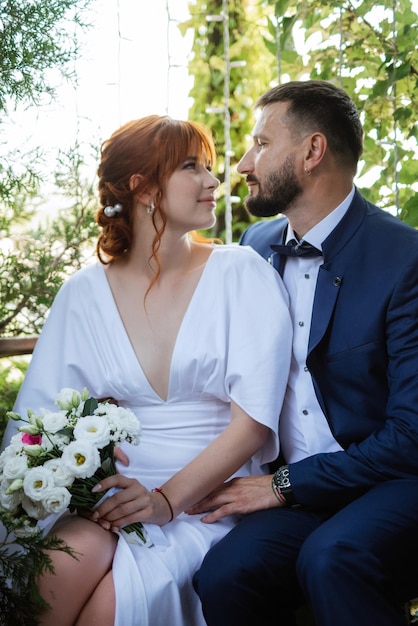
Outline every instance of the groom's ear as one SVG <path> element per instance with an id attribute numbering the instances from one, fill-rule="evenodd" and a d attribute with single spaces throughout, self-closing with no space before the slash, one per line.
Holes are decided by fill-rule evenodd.
<path id="1" fill-rule="evenodd" d="M 326 136 L 323 133 L 315 132 L 304 139 L 304 171 L 312 172 L 322 161 L 328 149 L 328 144 Z"/>

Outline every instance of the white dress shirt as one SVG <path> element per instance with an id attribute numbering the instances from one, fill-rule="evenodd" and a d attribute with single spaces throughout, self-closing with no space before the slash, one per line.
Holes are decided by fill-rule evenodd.
<path id="1" fill-rule="evenodd" d="M 302 256 L 300 257 L 287 257 L 283 279 L 290 297 L 290 310 L 294 328 L 292 362 L 284 403 L 280 419 L 280 432 L 281 448 L 287 462 L 292 463 L 320 452 L 329 452 L 343 450 L 333 436 L 316 397 L 311 376 L 306 365 L 307 352 L 314 296 L 319 269 L 323 261 L 322 257 L 309 258 Z M 344 201 L 320 222 L 307 232 L 303 239 L 320 250 L 323 242 L 344 216 L 354 196 L 354 187 Z M 297 238 L 289 224 L 286 241 Z"/>

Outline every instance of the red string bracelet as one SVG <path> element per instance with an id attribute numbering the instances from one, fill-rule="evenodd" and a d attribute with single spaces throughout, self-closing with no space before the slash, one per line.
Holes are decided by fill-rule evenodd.
<path id="1" fill-rule="evenodd" d="M 155 488 L 151 490 L 153 491 L 151 492 L 156 492 L 162 495 L 166 502 L 169 508 L 170 512 L 170 519 L 167 521 L 170 522 L 174 519 L 174 514 L 172 506 L 168 498 L 161 488 Z"/>

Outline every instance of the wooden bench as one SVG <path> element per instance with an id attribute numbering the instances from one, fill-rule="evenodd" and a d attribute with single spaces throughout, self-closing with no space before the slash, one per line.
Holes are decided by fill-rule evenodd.
<path id="1" fill-rule="evenodd" d="M 7 357 L 23 355 L 32 354 L 34 348 L 38 338 L 37 334 L 32 336 L 6 337 L 0 337 L 0 357 Z"/>

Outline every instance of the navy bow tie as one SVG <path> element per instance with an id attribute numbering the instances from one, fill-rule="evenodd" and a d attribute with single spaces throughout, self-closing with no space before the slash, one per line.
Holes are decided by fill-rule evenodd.
<path id="1" fill-rule="evenodd" d="M 322 256 L 322 252 L 307 242 L 303 241 L 299 243 L 294 239 L 291 239 L 287 244 L 283 245 L 271 245 L 272 250 L 280 254 L 297 257 L 302 256 L 313 257 Z"/>

